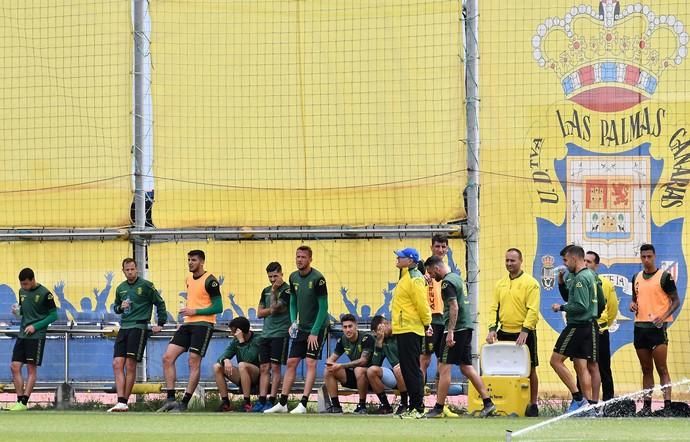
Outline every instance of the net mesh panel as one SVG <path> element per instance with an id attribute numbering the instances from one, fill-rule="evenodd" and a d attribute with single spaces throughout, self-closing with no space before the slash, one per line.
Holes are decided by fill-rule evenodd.
<path id="1" fill-rule="evenodd" d="M 130 203 L 131 149 L 132 57 L 130 1 L 93 2 L 84 0 L 69 0 L 57 5 L 34 1 L 4 1 L 0 21 L 0 117 L 0 204 L 3 208 L 0 214 L 0 227 L 114 227 L 128 224 Z"/>
<path id="2" fill-rule="evenodd" d="M 550 311 L 551 303 L 562 303 L 556 287 L 554 268 L 562 263 L 558 253 L 565 244 L 576 243 L 601 255 L 600 275 L 613 281 L 620 304 L 616 326 L 610 331 L 613 375 L 617 394 L 641 390 L 641 369 L 632 343 L 634 316 L 630 311 L 632 276 L 641 269 L 638 246 L 649 241 L 657 247 L 657 265 L 673 274 L 682 304 L 669 328 L 669 370 L 673 381 L 687 377 L 690 370 L 690 312 L 686 302 L 688 237 L 684 218 L 688 210 L 685 191 L 690 120 L 687 23 L 690 19 L 685 1 L 626 2 L 600 6 L 599 2 L 539 1 L 510 4 L 493 0 L 480 2 L 480 46 L 482 225 L 481 267 L 482 271 L 482 309 L 487 310 L 494 282 L 504 275 L 504 250 L 518 246 L 526 256 L 522 267 L 541 283 L 541 317 L 538 329 L 541 365 L 538 370 L 542 392 L 568 395 L 547 362 L 564 323 L 563 315 Z"/>
<path id="3" fill-rule="evenodd" d="M 460 193 L 465 181 L 463 98 L 459 1 L 280 1 L 203 1 L 155 2 L 151 3 L 155 137 L 154 168 L 156 193 L 155 222 L 158 227 L 178 227 L 222 225 L 291 226 L 433 223 L 464 218 Z M 421 197 L 430 187 L 435 190 L 435 198 Z"/>

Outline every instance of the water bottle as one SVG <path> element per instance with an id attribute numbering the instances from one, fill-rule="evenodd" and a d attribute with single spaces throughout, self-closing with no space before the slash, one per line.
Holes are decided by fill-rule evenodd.
<path id="1" fill-rule="evenodd" d="M 297 338 L 299 329 L 297 320 L 296 322 L 295 320 L 291 325 L 289 329 L 289 334 L 290 338 L 294 339 Z"/>
<path id="2" fill-rule="evenodd" d="M 180 313 L 179 312 L 181 309 L 186 308 L 186 300 L 184 299 L 180 299 L 178 309 L 178 320 L 179 322 L 183 322 L 184 320 L 184 316 Z"/>
<path id="3" fill-rule="evenodd" d="M 123 303 L 125 300 L 127 303 L 126 307 L 123 309 L 123 313 L 124 315 L 128 315 L 131 311 L 131 301 L 129 297 L 129 295 L 128 295 L 123 299 Z"/>
<path id="4" fill-rule="evenodd" d="M 21 317 L 21 313 L 19 305 L 17 303 L 13 303 L 11 307 L 11 313 L 16 317 L 14 318 L 20 319 Z"/>

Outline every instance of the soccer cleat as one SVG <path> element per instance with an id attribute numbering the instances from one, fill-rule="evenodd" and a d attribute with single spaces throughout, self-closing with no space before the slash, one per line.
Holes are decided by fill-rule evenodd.
<path id="1" fill-rule="evenodd" d="M 426 413 L 427 418 L 440 418 L 444 417 L 444 415 L 443 408 L 439 408 L 433 407 L 430 411 Z"/>
<path id="2" fill-rule="evenodd" d="M 274 404 L 270 402 L 266 402 L 263 407 L 261 411 L 259 412 L 264 412 L 272 408 L 275 404 Z"/>
<path id="3" fill-rule="evenodd" d="M 177 402 L 173 400 L 166 400 L 166 402 L 156 411 L 159 412 L 168 412 L 176 408 L 177 406 Z"/>
<path id="4" fill-rule="evenodd" d="M 353 413 L 356 414 L 364 415 L 368 414 L 367 407 L 364 405 L 358 404 Z"/>
<path id="5" fill-rule="evenodd" d="M 389 405 L 382 405 L 384 404 L 380 405 L 376 411 L 376 414 L 383 415 L 388 414 L 392 414 L 393 412 L 393 410 L 391 406 Z"/>
<path id="6" fill-rule="evenodd" d="M 300 402 L 294 409 L 290 411 L 290 414 L 306 414 L 307 412 L 307 408 Z"/>
<path id="7" fill-rule="evenodd" d="M 266 404 L 259 403 L 261 402 L 256 402 L 252 408 L 251 407 L 251 412 L 262 412 L 265 408 L 265 406 Z"/>
<path id="8" fill-rule="evenodd" d="M 288 413 L 288 409 L 287 405 L 282 405 L 278 402 L 273 406 L 265 410 L 264 409 L 264 413 Z"/>
<path id="9" fill-rule="evenodd" d="M 232 408 L 230 404 L 221 402 L 215 411 L 218 412 L 228 412 L 232 411 Z"/>
<path id="10" fill-rule="evenodd" d="M 526 408 L 525 413 L 525 417 L 537 417 L 539 416 L 539 412 L 537 404 L 536 403 L 534 404 L 529 404 Z"/>
<path id="11" fill-rule="evenodd" d="M 28 411 L 28 407 L 22 403 L 21 402 L 17 402 L 7 409 L 9 410 L 8 411 L 14 412 L 23 411 Z"/>
<path id="12" fill-rule="evenodd" d="M 128 412 L 129 410 L 128 405 L 124 403 L 119 402 L 114 405 L 114 406 L 107 410 L 107 412 Z"/>
<path id="13" fill-rule="evenodd" d="M 342 407 L 338 406 L 331 405 L 331 406 L 327 408 L 325 413 L 330 414 L 343 414 L 343 410 Z"/>
<path id="14" fill-rule="evenodd" d="M 408 409 L 408 405 L 401 405 L 403 404 L 399 405 L 395 412 L 395 416 L 399 416 L 405 413 Z"/>
<path id="15" fill-rule="evenodd" d="M 459 416 L 458 414 L 450 410 L 450 409 L 446 404 L 443 409 L 443 417 L 450 418 L 458 418 Z"/>
<path id="16" fill-rule="evenodd" d="M 485 418 L 494 415 L 496 411 L 496 407 L 495 404 L 491 403 L 488 405 L 484 406 L 482 410 L 480 411 L 479 416 L 481 418 Z"/>
<path id="17" fill-rule="evenodd" d="M 585 407 L 589 405 L 588 401 L 585 399 L 583 399 L 579 401 L 577 401 L 573 399 L 567 411 L 569 413 L 573 412 L 583 407 Z"/>
<path id="18" fill-rule="evenodd" d="M 251 413 L 253 411 L 253 407 L 252 407 L 251 403 L 244 403 L 242 407 L 242 411 Z"/>
<path id="19" fill-rule="evenodd" d="M 424 411 L 420 411 L 415 409 L 411 409 L 399 416 L 402 419 L 424 419 L 428 416 L 424 413 Z"/>
<path id="20" fill-rule="evenodd" d="M 169 411 L 171 413 L 179 413 L 186 412 L 188 407 L 186 403 L 182 402 L 180 402 L 176 404 L 174 408 Z"/>
<path id="21" fill-rule="evenodd" d="M 652 407 L 645 407 L 643 406 L 640 410 L 640 411 L 636 413 L 636 416 L 639 417 L 652 417 L 653 415 L 651 408 Z"/>

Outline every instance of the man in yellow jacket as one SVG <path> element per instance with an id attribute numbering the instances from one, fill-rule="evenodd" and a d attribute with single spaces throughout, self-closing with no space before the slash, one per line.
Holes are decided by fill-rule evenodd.
<path id="1" fill-rule="evenodd" d="M 425 418 L 423 398 L 423 379 L 419 360 L 425 333 L 430 332 L 431 312 L 427 300 L 427 288 L 425 279 L 416 267 L 420 259 L 418 251 L 412 247 L 395 251 L 397 259 L 396 266 L 400 271 L 400 278 L 394 291 L 391 308 L 392 332 L 396 339 L 398 344 L 400 366 L 403 378 L 408 389 L 409 399 L 408 411 L 402 414 L 401 418 Z"/>

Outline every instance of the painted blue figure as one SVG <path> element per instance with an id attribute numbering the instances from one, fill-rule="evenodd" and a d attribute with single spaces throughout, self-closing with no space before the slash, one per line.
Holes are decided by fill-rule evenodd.
<path id="1" fill-rule="evenodd" d="M 356 297 L 353 302 L 348 299 L 348 289 L 345 287 L 341 287 L 340 292 L 342 296 L 344 304 L 348 310 L 349 313 L 356 317 L 358 321 L 370 321 L 371 309 L 370 305 L 364 305 L 361 307 L 361 311 L 359 314 L 357 309 L 359 301 Z"/>
<path id="2" fill-rule="evenodd" d="M 229 309 L 224 309 L 224 311 L 220 314 L 216 315 L 216 318 L 217 322 L 224 322 L 228 323 L 229 322 L 233 319 L 234 315 L 234 314 L 233 310 L 228 308 Z M 222 286 L 224 282 L 224 277 L 223 275 L 219 275 L 218 279 L 219 285 L 222 289 Z M 233 294 L 229 294 L 228 296 L 232 295 Z M 239 315 L 237 316 L 241 316 L 243 315 Z"/>
<path id="3" fill-rule="evenodd" d="M 98 288 L 94 288 L 93 292 L 96 299 L 96 304 L 94 309 L 93 301 L 90 296 L 83 297 L 80 301 L 80 305 L 81 311 L 78 311 L 71 302 L 66 299 L 65 294 L 65 289 L 66 283 L 62 280 L 54 285 L 54 290 L 60 304 L 58 312 L 58 320 L 65 321 L 71 318 L 73 321 L 96 321 L 104 318 L 109 312 L 106 306 L 106 302 L 112 287 L 112 281 L 114 276 L 113 272 L 109 272 L 104 275 L 106 282 L 104 289 L 99 292 Z"/>
<path id="4" fill-rule="evenodd" d="M 374 316 L 380 315 L 384 317 L 389 320 L 391 319 L 390 310 L 390 305 L 393 295 L 393 291 L 397 284 L 396 282 L 389 282 L 387 288 L 382 291 L 384 302 L 375 313 Z"/>
<path id="5" fill-rule="evenodd" d="M 9 286 L 5 284 L 0 284 L 0 322 L 11 323 L 17 321 L 15 317 L 11 312 L 11 306 L 18 302 L 16 295 L 13 289 Z"/>

